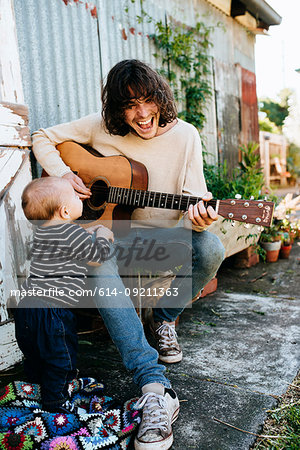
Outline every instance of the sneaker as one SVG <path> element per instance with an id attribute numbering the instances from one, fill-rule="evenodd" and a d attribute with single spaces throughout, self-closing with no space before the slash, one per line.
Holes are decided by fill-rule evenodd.
<path id="1" fill-rule="evenodd" d="M 179 400 L 174 390 L 157 383 L 152 383 L 143 387 L 144 394 L 138 401 L 135 406 L 136 409 L 142 409 L 142 420 L 138 430 L 134 443 L 135 450 L 167 450 L 172 446 L 173 440 L 172 423 L 177 419 L 179 412 Z M 161 389 L 155 389 L 156 392 L 151 392 L 151 386 L 159 386 Z"/>
<path id="2" fill-rule="evenodd" d="M 154 322 L 150 323 L 150 328 L 153 335 L 156 341 L 156 345 L 159 356 L 159 360 L 166 363 L 174 363 L 182 361 L 182 352 L 177 340 L 177 334 L 175 328 L 175 322 L 165 322 L 167 321 L 159 322 Z"/>
<path id="3" fill-rule="evenodd" d="M 67 400 L 63 405 L 58 408 L 55 412 L 67 414 L 76 414 L 76 413 L 80 415 L 85 414 L 87 413 L 86 409 L 80 407 L 75 405 L 71 402 Z"/>

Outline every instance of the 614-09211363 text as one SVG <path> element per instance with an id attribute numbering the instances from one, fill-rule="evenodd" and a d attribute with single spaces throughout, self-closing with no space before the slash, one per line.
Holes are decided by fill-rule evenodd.
<path id="1" fill-rule="evenodd" d="M 134 288 L 125 287 L 122 293 L 116 288 L 111 289 L 109 288 L 97 287 L 97 286 L 92 289 L 84 289 L 68 290 L 68 294 L 75 297 L 94 297 L 97 295 L 103 297 L 109 297 L 116 296 L 120 294 L 130 297 L 160 297 L 165 294 L 168 297 L 172 296 L 177 297 L 178 295 L 178 287 L 171 288 L 173 287 L 165 288 L 161 287 L 155 288 L 134 287 Z M 10 291 L 11 296 L 17 297 L 21 299 L 27 296 L 27 297 L 60 296 L 64 296 L 64 291 L 57 288 L 42 289 L 40 288 L 34 288 L 26 290 L 19 289 Z"/>

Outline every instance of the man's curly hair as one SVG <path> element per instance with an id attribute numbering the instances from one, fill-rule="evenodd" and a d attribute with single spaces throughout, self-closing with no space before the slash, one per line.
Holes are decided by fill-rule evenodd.
<path id="1" fill-rule="evenodd" d="M 138 60 L 132 59 L 130 60 L 124 60 L 118 63 L 110 70 L 102 95 L 102 115 L 107 129 L 110 134 L 124 136 L 129 133 L 131 128 L 125 121 L 125 110 L 134 99 L 149 98 L 155 102 L 159 109 L 160 115 L 159 122 L 159 126 L 163 127 L 174 120 L 177 116 L 177 111 L 173 94 L 167 82 L 159 74 L 146 64 Z"/>

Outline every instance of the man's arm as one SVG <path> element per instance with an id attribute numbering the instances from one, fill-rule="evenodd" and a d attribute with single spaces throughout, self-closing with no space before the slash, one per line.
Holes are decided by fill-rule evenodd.
<path id="1" fill-rule="evenodd" d="M 82 199 L 86 198 L 90 196 L 90 190 L 86 188 L 81 179 L 71 171 L 70 167 L 65 164 L 61 158 L 59 152 L 56 148 L 56 145 L 69 140 L 84 144 L 92 145 L 92 140 L 93 130 L 95 126 L 100 126 L 100 118 L 99 114 L 92 114 L 81 119 L 67 123 L 61 124 L 45 129 L 41 129 L 33 133 L 32 137 L 33 143 L 33 151 L 37 160 L 50 176 L 57 176 L 67 178 L 71 183 L 74 188 L 79 194 Z"/>

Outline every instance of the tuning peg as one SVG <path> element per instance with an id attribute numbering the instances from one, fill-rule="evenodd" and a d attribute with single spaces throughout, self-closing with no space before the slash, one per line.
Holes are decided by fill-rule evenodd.
<path id="1" fill-rule="evenodd" d="M 243 197 L 239 194 L 236 194 L 235 197 L 236 199 L 240 199 Z"/>

